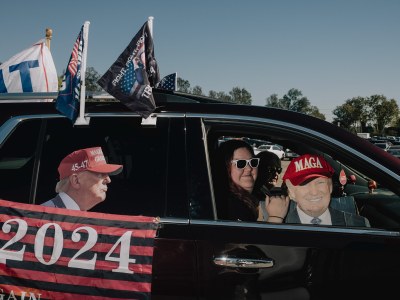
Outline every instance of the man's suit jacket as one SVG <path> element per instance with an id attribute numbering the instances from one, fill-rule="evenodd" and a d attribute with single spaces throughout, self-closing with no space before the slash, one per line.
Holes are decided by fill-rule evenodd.
<path id="1" fill-rule="evenodd" d="M 52 199 L 49 200 L 44 203 L 40 204 L 43 206 L 53 207 L 62 208 L 66 208 L 66 207 L 63 201 L 59 195 L 58 193 L 57 196 Z"/>
<path id="2" fill-rule="evenodd" d="M 365 218 L 361 216 L 338 210 L 329 207 L 329 211 L 331 215 L 332 225 L 335 226 L 339 226 L 360 227 L 370 227 L 369 221 Z M 301 223 L 300 219 L 297 212 L 296 208 L 289 210 L 289 211 L 285 219 L 285 223 Z"/>

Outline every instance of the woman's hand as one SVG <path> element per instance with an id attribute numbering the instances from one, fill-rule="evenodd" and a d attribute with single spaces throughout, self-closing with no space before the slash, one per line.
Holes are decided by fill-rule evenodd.
<path id="1" fill-rule="evenodd" d="M 266 210 L 268 214 L 268 217 L 267 222 L 278 223 L 283 223 L 285 217 L 287 213 L 289 205 L 289 197 L 284 195 L 279 195 L 281 196 L 266 196 L 265 201 Z"/>

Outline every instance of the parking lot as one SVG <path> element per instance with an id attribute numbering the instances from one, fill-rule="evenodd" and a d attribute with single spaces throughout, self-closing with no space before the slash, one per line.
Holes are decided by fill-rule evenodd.
<path id="1" fill-rule="evenodd" d="M 279 176 L 278 185 L 279 186 L 281 186 L 282 182 L 282 178 L 290 162 L 290 160 L 281 160 L 282 172 Z"/>

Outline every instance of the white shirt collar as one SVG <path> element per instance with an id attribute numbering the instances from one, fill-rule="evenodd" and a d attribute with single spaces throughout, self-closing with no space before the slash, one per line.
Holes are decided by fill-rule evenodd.
<path id="1" fill-rule="evenodd" d="M 308 215 L 297 206 L 296 207 L 301 223 L 304 224 L 311 224 L 312 217 Z M 318 216 L 319 219 L 321 219 L 321 221 L 320 225 L 332 225 L 331 216 L 328 208 L 322 215 Z"/>
<path id="2" fill-rule="evenodd" d="M 67 209 L 78 210 L 80 210 L 80 208 L 78 204 L 67 194 L 63 192 L 60 192 L 59 195 L 63 201 Z"/>

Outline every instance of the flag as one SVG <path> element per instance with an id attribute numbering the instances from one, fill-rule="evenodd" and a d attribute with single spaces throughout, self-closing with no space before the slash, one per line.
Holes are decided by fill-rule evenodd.
<path id="1" fill-rule="evenodd" d="M 149 29 L 148 22 L 145 22 L 126 48 L 105 74 L 98 80 L 98 84 L 111 95 L 125 104 L 129 108 L 146 119 L 155 109 L 155 104 L 152 89 L 159 81 L 159 72 L 157 63 L 154 56 L 153 40 Z"/>
<path id="2" fill-rule="evenodd" d="M 172 73 L 162 78 L 160 82 L 158 83 L 157 88 L 162 89 L 168 90 L 175 91 L 177 86 L 177 73 Z"/>
<path id="3" fill-rule="evenodd" d="M 48 207 L 0 200 L 0 222 L 2 226 L 0 230 L 0 299 L 11 299 L 90 299 L 94 300 L 111 299 L 151 299 L 152 267 L 154 248 L 154 240 L 159 224 L 155 217 L 116 215 Z"/>
<path id="4" fill-rule="evenodd" d="M 48 48 L 45 44 L 44 38 L 30 47 L 15 55 L 0 65 L 0 93 L 43 92 L 58 92 L 58 79 L 56 70 L 50 50 Z"/>
<path id="5" fill-rule="evenodd" d="M 81 77 L 82 57 L 83 49 L 85 45 L 83 37 L 83 33 L 84 25 L 82 27 L 73 47 L 73 48 L 67 67 L 66 71 L 63 77 L 62 85 L 59 92 L 58 96 L 56 100 L 56 109 L 71 120 L 74 123 L 78 115 L 79 107 L 79 102 L 81 90 Z"/>

